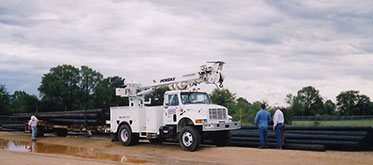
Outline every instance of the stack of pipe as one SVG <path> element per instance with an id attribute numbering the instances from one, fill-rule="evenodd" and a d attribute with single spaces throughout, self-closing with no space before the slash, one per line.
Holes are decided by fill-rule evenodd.
<path id="1" fill-rule="evenodd" d="M 283 148 L 288 149 L 315 150 L 313 151 L 338 150 L 353 150 L 358 151 L 370 149 L 372 146 L 373 141 L 372 137 L 373 133 L 373 127 L 325 127 L 321 126 L 315 127 L 306 127 L 286 126 L 285 131 L 285 135 L 286 139 Z M 242 128 L 238 130 L 232 131 L 232 140 L 230 145 L 236 146 L 259 147 L 259 134 L 257 128 L 254 126 L 242 126 Z M 277 145 L 277 143 L 274 131 L 268 130 L 269 147 L 274 149 Z M 272 128 L 271 126 L 268 128 Z"/>
<path id="2" fill-rule="evenodd" d="M 25 123 L 21 123 L 19 122 L 15 123 L 11 122 L 6 122 L 8 123 L 3 123 L 1 127 L 1 130 L 4 131 L 14 131 L 18 130 L 23 131 L 25 128 Z"/>
<path id="3" fill-rule="evenodd" d="M 1 130 L 5 131 L 20 130 L 24 130 L 25 124 L 25 122 L 24 121 L 16 120 L 9 119 L 11 118 L 8 116 L 0 116 L 0 126 Z"/>
<path id="4" fill-rule="evenodd" d="M 80 124 L 87 123 L 87 125 L 104 125 L 105 123 L 105 119 L 106 121 L 109 117 L 105 111 L 101 109 L 94 109 L 90 110 L 81 110 L 67 111 L 45 112 L 40 112 L 36 114 L 34 113 L 20 113 L 14 114 L 10 117 L 11 119 L 24 121 L 29 120 L 32 115 L 35 115 L 39 120 L 43 120 L 49 122 L 47 123 L 60 124 Z"/>

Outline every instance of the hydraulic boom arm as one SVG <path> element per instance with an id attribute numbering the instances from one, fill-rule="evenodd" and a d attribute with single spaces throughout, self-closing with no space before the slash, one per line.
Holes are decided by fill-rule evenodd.
<path id="1" fill-rule="evenodd" d="M 155 84 L 148 86 L 142 86 L 138 83 L 125 83 L 125 88 L 116 88 L 116 95 L 121 97 L 138 96 L 143 96 L 153 91 L 157 88 L 164 87 L 168 87 L 172 90 L 182 90 L 203 83 L 211 84 L 215 84 L 217 87 L 222 88 L 223 86 L 224 77 L 222 73 L 224 62 L 222 61 L 209 62 L 214 64 L 212 66 L 202 65 L 199 72 L 184 75 L 180 77 L 171 77 L 158 80 L 152 80 Z"/>

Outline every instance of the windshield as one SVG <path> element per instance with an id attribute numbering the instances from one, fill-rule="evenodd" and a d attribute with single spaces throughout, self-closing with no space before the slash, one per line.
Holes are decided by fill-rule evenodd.
<path id="1" fill-rule="evenodd" d="M 185 92 L 181 93 L 181 98 L 182 104 L 210 104 L 210 100 L 208 95 L 207 94 L 207 93 L 188 92 Z"/>

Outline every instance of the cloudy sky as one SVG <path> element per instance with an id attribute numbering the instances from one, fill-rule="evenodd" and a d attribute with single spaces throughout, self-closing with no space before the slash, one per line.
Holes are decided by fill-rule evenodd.
<path id="1" fill-rule="evenodd" d="M 198 71 L 199 67 L 207 61 L 222 60 L 226 62 L 223 72 L 226 78 L 224 84 L 226 88 L 251 102 L 265 100 L 271 104 L 278 103 L 285 106 L 285 96 L 289 93 L 294 94 L 303 87 L 311 85 L 317 89 L 324 98 L 334 100 L 341 91 L 357 90 L 373 99 L 373 0 L 260 0 L 256 1 L 236 0 L 213 0 L 184 1 L 155 0 L 143 1 L 119 0 L 66 0 L 60 1 L 38 0 L 0 0 L 0 84 L 5 85 L 10 94 L 19 89 L 39 96 L 38 88 L 42 77 L 52 67 L 63 64 L 70 64 L 78 67 L 86 65 L 102 73 L 105 77 L 117 75 L 146 84 L 154 79 L 170 76 L 177 76 Z"/>

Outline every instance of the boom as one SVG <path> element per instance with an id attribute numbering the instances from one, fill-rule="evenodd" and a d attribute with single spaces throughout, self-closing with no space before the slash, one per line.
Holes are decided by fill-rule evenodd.
<path id="1" fill-rule="evenodd" d="M 215 84 L 217 87 L 222 88 L 223 86 L 224 77 L 222 73 L 224 62 L 223 61 L 207 62 L 214 64 L 212 66 L 202 65 L 199 72 L 183 75 L 180 77 L 173 77 L 165 78 L 158 80 L 153 80 L 154 84 L 149 86 L 143 86 L 139 83 L 125 82 L 125 88 L 116 88 L 116 95 L 123 97 L 130 97 L 143 96 L 154 91 L 155 89 L 163 87 L 167 87 L 172 90 L 182 90 L 203 83 L 211 84 Z"/>

